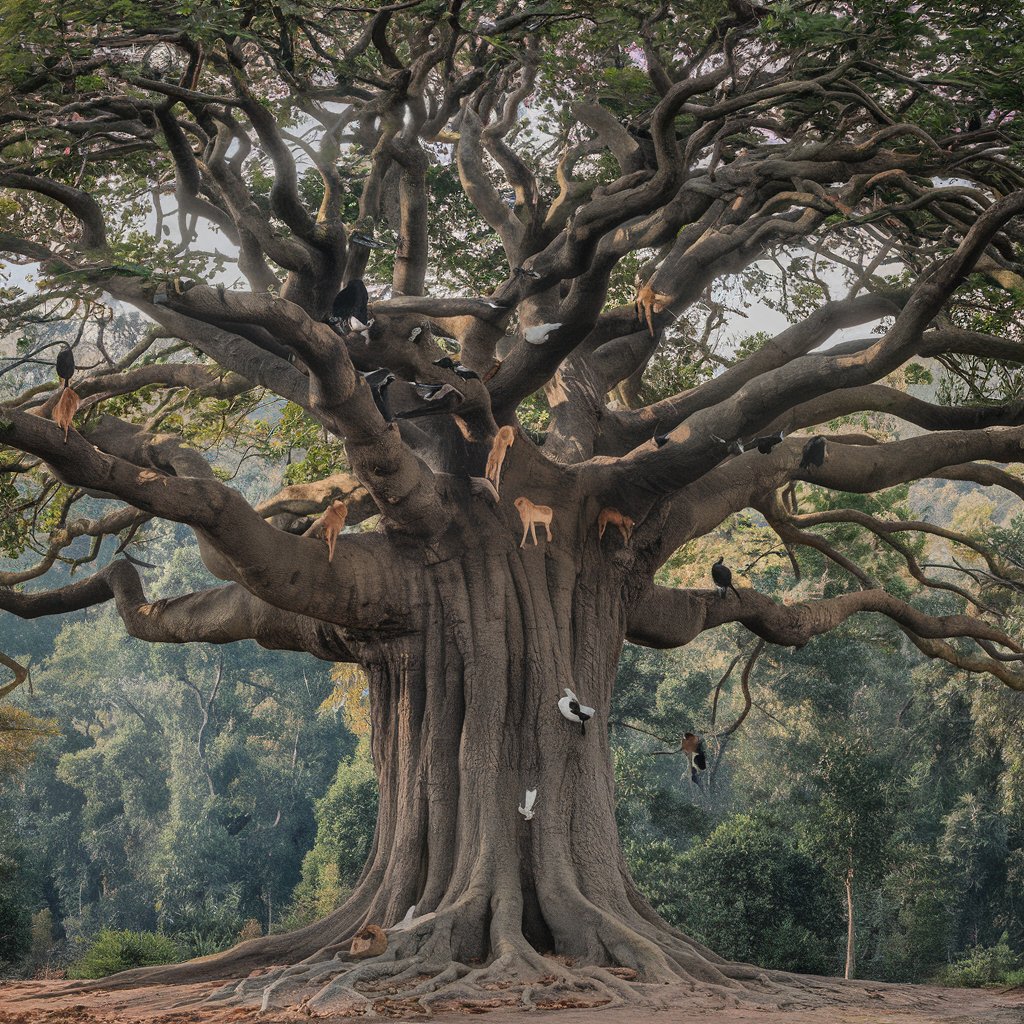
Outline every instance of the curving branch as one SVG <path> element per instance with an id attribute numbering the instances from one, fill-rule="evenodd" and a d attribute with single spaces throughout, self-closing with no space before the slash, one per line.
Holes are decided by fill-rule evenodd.
<path id="1" fill-rule="evenodd" d="M 1000 659 L 991 656 L 963 655 L 945 641 L 949 638 L 965 638 L 997 644 L 1018 655 L 1023 649 L 1002 631 L 967 615 L 929 616 L 880 589 L 870 589 L 793 605 L 782 605 L 755 591 L 742 589 L 739 597 L 719 598 L 716 591 L 682 590 L 654 587 L 638 599 L 630 612 L 626 637 L 633 643 L 656 648 L 670 648 L 684 645 L 705 631 L 730 622 L 739 622 L 761 638 L 780 646 L 802 647 L 814 637 L 833 630 L 856 613 L 880 613 L 895 621 L 915 642 L 927 646 L 946 661 L 956 656 L 958 666 L 970 671 L 990 673 L 1016 690 L 1024 690 L 1024 673 L 1016 672 Z"/>
<path id="2" fill-rule="evenodd" d="M 129 635 L 149 642 L 225 644 L 250 639 L 269 649 L 303 651 L 327 661 L 351 661 L 355 659 L 339 627 L 265 603 L 235 584 L 179 597 L 148 602 L 137 570 L 127 561 L 116 560 L 81 582 L 52 590 L 26 593 L 0 587 L 0 609 L 26 619 L 76 611 L 113 600 Z"/>

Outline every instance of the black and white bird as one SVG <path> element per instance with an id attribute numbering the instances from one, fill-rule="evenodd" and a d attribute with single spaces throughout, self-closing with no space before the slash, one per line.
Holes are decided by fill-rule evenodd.
<path id="1" fill-rule="evenodd" d="M 395 417 L 390 408 L 387 397 L 387 388 L 398 378 L 386 368 L 379 368 L 372 371 L 362 372 L 361 375 L 370 387 L 374 403 L 387 424 L 394 422 Z"/>
<path id="2" fill-rule="evenodd" d="M 535 813 L 533 809 L 536 801 L 537 793 L 537 789 L 526 789 L 524 803 L 518 807 L 518 811 L 526 821 L 532 820 Z"/>
<path id="3" fill-rule="evenodd" d="M 464 380 L 475 379 L 480 379 L 478 374 L 464 365 L 448 356 L 444 356 L 434 361 L 432 365 L 451 370 Z"/>
<path id="4" fill-rule="evenodd" d="M 711 438 L 726 446 L 727 451 L 731 454 L 735 455 L 739 455 L 743 454 L 747 446 L 738 438 L 728 441 L 714 434 L 710 434 Z"/>
<path id="5" fill-rule="evenodd" d="M 755 448 L 762 454 L 770 454 L 775 447 L 783 441 L 786 435 L 785 430 L 780 430 L 774 433 L 757 437 L 753 439 L 747 447 L 750 448 Z"/>
<path id="6" fill-rule="evenodd" d="M 803 448 L 800 469 L 820 468 L 825 460 L 827 447 L 826 438 L 821 435 L 817 435 L 806 442 Z"/>
<path id="7" fill-rule="evenodd" d="M 670 441 L 670 436 L 667 432 L 663 434 L 654 435 L 653 441 L 656 447 L 660 448 Z"/>
<path id="8" fill-rule="evenodd" d="M 581 734 L 585 736 L 585 723 L 595 715 L 595 709 L 581 704 L 571 689 L 565 688 L 564 695 L 558 702 L 558 707 L 563 717 L 572 722 L 579 722 Z"/>
<path id="9" fill-rule="evenodd" d="M 76 369 L 74 354 L 70 347 L 64 345 L 58 353 L 56 359 L 56 368 L 57 374 L 65 387 L 70 387 L 70 383 Z"/>
<path id="10" fill-rule="evenodd" d="M 373 235 L 366 232 L 356 231 L 351 234 L 349 239 L 351 243 L 369 249 L 383 249 L 388 247 L 386 244 L 376 239 Z"/>
<path id="11" fill-rule="evenodd" d="M 429 404 L 415 409 L 400 412 L 395 415 L 395 419 L 408 419 L 450 412 L 464 401 L 464 395 L 450 384 L 429 384 L 412 381 L 410 383 L 419 397 Z"/>
<path id="12" fill-rule="evenodd" d="M 536 280 L 540 279 L 542 275 L 538 271 L 521 266 L 516 268 L 514 272 L 516 276 L 520 276 L 529 279 Z"/>
<path id="13" fill-rule="evenodd" d="M 729 589 L 732 589 L 739 600 L 740 596 L 732 582 L 732 575 L 731 571 L 724 563 L 724 556 L 720 556 L 711 569 L 711 575 L 718 591 L 719 598 L 725 598 Z"/>
<path id="14" fill-rule="evenodd" d="M 344 330 L 352 329 L 352 321 L 357 320 L 364 326 L 369 323 L 368 302 L 368 293 L 363 281 L 359 279 L 353 279 L 337 294 L 333 302 L 331 314 L 327 322 L 336 327 L 340 327 Z"/>
<path id="15" fill-rule="evenodd" d="M 459 391 L 451 385 L 446 383 L 439 384 L 431 383 L 424 383 L 413 381 L 411 382 L 418 396 L 429 402 L 435 402 L 440 401 L 453 394 L 458 395 L 460 402 L 463 397 Z"/>

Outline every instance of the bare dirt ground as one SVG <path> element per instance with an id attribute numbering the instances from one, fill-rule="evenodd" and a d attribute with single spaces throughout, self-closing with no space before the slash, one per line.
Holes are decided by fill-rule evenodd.
<path id="1" fill-rule="evenodd" d="M 500 998 L 481 1003 L 455 1005 L 433 1016 L 432 1021 L 447 1024 L 485 1013 L 488 1024 L 522 1024 L 529 1019 L 557 1024 L 684 1024 L 714 1020 L 714 1024 L 934 1024 L 1024 1024 L 1024 989 L 1005 992 L 855 982 L 851 987 L 852 1005 L 811 1006 L 796 998 L 789 1004 L 773 1008 L 746 1006 L 718 996 L 695 995 L 683 986 L 642 986 L 646 1006 L 555 1006 L 534 1011 L 531 1019 L 524 1016 L 524 1010 L 502 1006 Z M 68 993 L 66 982 L 26 982 L 0 985 L 0 1024 L 236 1024 L 249 1021 L 265 1024 L 308 1024 L 310 1017 L 301 1011 L 260 1014 L 254 1009 L 211 1008 L 200 1004 L 209 986 L 142 988 L 120 992 Z M 423 1020 L 421 1008 L 385 999 L 374 1005 L 377 1020 Z M 323 1024 L 347 1024 L 354 1017 L 334 1015 L 314 1018 Z"/>

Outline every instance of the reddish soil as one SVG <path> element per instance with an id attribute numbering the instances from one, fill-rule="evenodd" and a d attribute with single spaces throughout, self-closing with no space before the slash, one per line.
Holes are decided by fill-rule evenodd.
<path id="1" fill-rule="evenodd" d="M 717 1024 L 937 1024 L 1024 1024 L 1024 989 L 1007 992 L 858 983 L 851 987 L 855 1005 L 825 1007 L 802 1005 L 797 997 L 792 1004 L 773 1009 L 726 1005 L 721 997 L 695 995 L 682 986 L 643 987 L 647 1006 L 608 1007 L 559 1005 L 539 1010 L 532 1019 L 559 1024 L 685 1024 L 708 1021 Z M 0 1024 L 237 1024 L 246 1020 L 263 1024 L 297 1024 L 311 1019 L 300 1011 L 259 1014 L 253 1009 L 209 1008 L 198 1004 L 209 986 L 142 988 L 122 992 L 66 993 L 66 982 L 27 982 L 0 985 Z M 467 1017 L 487 1013 L 487 1024 L 524 1024 L 523 1010 L 508 1006 L 497 991 L 493 1000 L 455 1005 L 432 1017 L 437 1022 L 465 1021 Z M 423 1012 L 416 1004 L 385 999 L 374 1005 L 377 1020 L 423 1020 Z M 315 1018 L 325 1024 L 341 1024 L 354 1018 L 333 1016 Z"/>

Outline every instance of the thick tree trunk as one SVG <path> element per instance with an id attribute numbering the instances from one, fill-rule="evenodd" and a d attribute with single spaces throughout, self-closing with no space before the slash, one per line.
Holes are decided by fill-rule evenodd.
<path id="1" fill-rule="evenodd" d="M 519 549 L 497 515 L 457 551 L 409 548 L 408 572 L 393 581 L 413 610 L 412 627 L 386 641 L 349 639 L 370 677 L 374 759 L 380 782 L 379 814 L 372 853 L 350 901 L 328 918 L 296 932 L 247 942 L 224 954 L 176 967 L 127 972 L 104 986 L 237 978 L 210 997 L 236 1004 L 280 1008 L 301 1003 L 315 1013 L 366 1008 L 383 989 L 426 1005 L 491 998 L 496 988 L 513 1004 L 573 999 L 590 1006 L 639 998 L 627 982 L 680 982 L 772 1000 L 783 987 L 757 968 L 727 962 L 662 922 L 632 883 L 619 847 L 614 814 L 614 783 L 606 720 L 624 636 L 632 557 L 613 530 L 599 547 L 588 512 L 574 553 L 564 516 L 555 543 Z M 352 936 L 369 923 L 388 930 L 388 950 L 375 959 L 354 963 L 347 955 Z M 559 713 L 557 702 L 567 686 L 598 711 L 584 733 Z M 517 812 L 528 788 L 539 791 L 532 821 Z"/>

